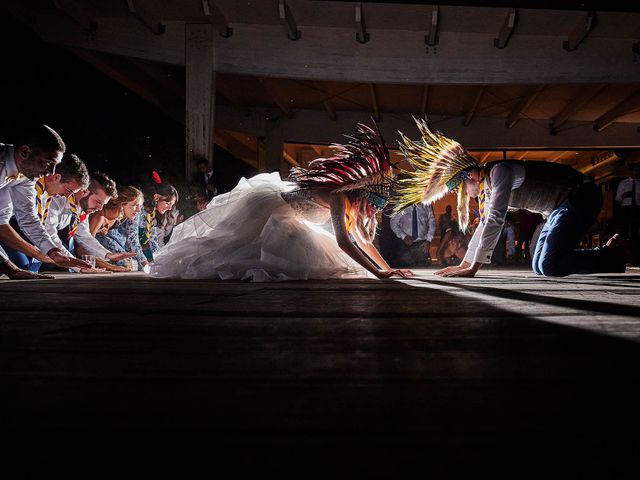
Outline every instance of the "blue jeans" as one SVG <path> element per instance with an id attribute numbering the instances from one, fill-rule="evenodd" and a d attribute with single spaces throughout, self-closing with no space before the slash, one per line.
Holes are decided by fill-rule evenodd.
<path id="1" fill-rule="evenodd" d="M 550 215 L 540 234 L 536 247 L 532 262 L 533 271 L 538 275 L 551 276 L 564 276 L 574 273 L 596 273 L 624 271 L 624 256 L 620 257 L 620 249 L 608 248 L 601 248 L 580 250 L 575 248 L 596 219 L 602 206 L 602 196 L 598 187 L 593 183 L 586 183 L 572 191 L 568 198 L 557 207 Z"/>
<path id="2" fill-rule="evenodd" d="M 5 245 L 4 243 L 0 242 L 0 245 L 12 262 L 19 268 L 33 272 L 38 272 L 43 264 L 41 261 L 30 257 L 25 254 Z M 74 253 L 74 241 L 72 237 L 68 242 L 69 252 Z M 56 267 L 55 265 L 47 264 L 48 267 Z"/>
<path id="3" fill-rule="evenodd" d="M 38 272 L 42 263 L 38 260 L 32 258 L 21 252 L 19 252 L 10 247 L 6 246 L 4 243 L 0 242 L 0 245 L 7 255 L 12 262 L 19 268 L 33 272 Z"/>

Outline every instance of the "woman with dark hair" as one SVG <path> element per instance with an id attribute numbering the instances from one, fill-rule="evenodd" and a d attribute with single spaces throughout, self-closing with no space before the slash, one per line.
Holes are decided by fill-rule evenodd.
<path id="1" fill-rule="evenodd" d="M 392 177 L 389 153 L 379 132 L 361 124 L 346 145 L 334 145 L 335 156 L 315 160 L 306 168 L 297 167 L 291 170 L 289 181 L 282 181 L 278 173 L 260 174 L 247 180 L 243 178 L 231 192 L 214 197 L 207 208 L 175 227 L 170 242 L 156 254 L 151 270 L 151 276 L 161 277 L 238 279 L 257 281 L 301 280 L 376 276 L 382 278 L 413 275 L 411 271 L 391 269 L 373 245 L 377 224 L 377 215 L 385 205 Z M 333 234 L 319 227 L 330 219 L 333 227 Z"/>
<path id="2" fill-rule="evenodd" d="M 164 232 L 168 225 L 174 222 L 171 212 L 179 199 L 178 191 L 170 184 L 161 181 L 158 175 L 154 173 L 154 178 L 155 182 L 147 191 L 144 197 L 143 207 L 134 220 L 134 224 L 138 227 L 138 242 L 136 243 L 134 238 L 129 238 L 129 243 L 136 248 L 138 263 L 143 266 L 149 262 L 153 262 L 155 253 L 159 250 L 162 242 L 159 239 L 159 235 L 164 235 Z"/>

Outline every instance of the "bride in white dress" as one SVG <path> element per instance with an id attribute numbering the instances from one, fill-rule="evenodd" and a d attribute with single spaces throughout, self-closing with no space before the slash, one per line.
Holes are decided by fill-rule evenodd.
<path id="1" fill-rule="evenodd" d="M 155 255 L 150 275 L 158 278 L 173 277 L 194 279 L 201 278 L 265 281 L 405 276 L 414 275 L 410 270 L 391 269 L 372 243 L 376 233 L 377 217 L 388 198 L 392 167 L 387 149 L 379 132 L 359 123 L 356 132 L 345 145 L 334 145 L 335 157 L 314 160 L 307 169 L 296 167 L 291 170 L 290 181 L 282 181 L 278 173 L 260 174 L 248 179 L 243 178 L 231 192 L 214 197 L 207 208 L 174 228 L 170 242 Z M 322 227 L 330 220 L 333 233 Z"/>

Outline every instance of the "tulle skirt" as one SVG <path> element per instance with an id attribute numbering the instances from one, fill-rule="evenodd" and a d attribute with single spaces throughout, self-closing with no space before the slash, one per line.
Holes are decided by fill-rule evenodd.
<path id="1" fill-rule="evenodd" d="M 254 282 L 318 279 L 374 277 L 339 248 L 334 235 L 320 227 L 304 220 L 282 198 L 281 193 L 295 189 L 295 184 L 282 181 L 277 173 L 257 175 L 249 179 L 243 178 L 231 192 L 214 197 L 206 209 L 191 217 L 174 228 L 170 242 L 155 254 L 150 275 L 159 278 L 170 277 L 192 279 L 230 279 L 249 280 Z"/>

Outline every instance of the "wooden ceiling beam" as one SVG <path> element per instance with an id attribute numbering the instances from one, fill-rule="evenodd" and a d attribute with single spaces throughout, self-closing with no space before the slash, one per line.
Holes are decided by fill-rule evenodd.
<path id="1" fill-rule="evenodd" d="M 369 83 L 368 86 L 370 94 L 372 107 L 373 112 L 375 121 L 378 122 L 380 121 L 380 114 L 377 97 L 375 86 L 373 83 Z"/>
<path id="2" fill-rule="evenodd" d="M 127 0 L 128 9 L 131 14 L 136 18 L 155 35 L 159 35 L 164 34 L 166 30 L 166 26 L 143 9 L 141 9 L 138 0 Z"/>
<path id="3" fill-rule="evenodd" d="M 176 80 L 168 70 L 160 64 L 153 62 L 137 59 L 132 57 L 128 60 L 140 70 L 150 77 L 164 88 L 180 99 L 185 101 L 185 86 Z"/>
<path id="4" fill-rule="evenodd" d="M 494 46 L 499 49 L 502 49 L 506 47 L 510 38 L 514 31 L 517 21 L 517 8 L 509 8 L 507 11 L 506 17 L 496 38 L 494 38 Z"/>
<path id="5" fill-rule="evenodd" d="M 425 44 L 430 47 L 436 46 L 439 41 L 438 30 L 439 32 L 439 9 L 438 5 L 432 5 L 431 8 L 430 21 L 425 38 Z"/>
<path id="6" fill-rule="evenodd" d="M 293 112 L 288 102 L 281 97 L 283 97 L 280 92 L 277 86 L 273 80 L 261 77 L 259 80 L 266 92 L 273 101 L 278 107 L 286 116 L 288 118 L 293 118 Z"/>
<path id="7" fill-rule="evenodd" d="M 524 112 L 536 99 L 539 94 L 544 90 L 545 86 L 537 86 L 531 88 L 527 94 L 523 96 L 520 100 L 510 112 L 504 125 L 508 128 L 512 128 L 518 121 Z"/>
<path id="8" fill-rule="evenodd" d="M 569 52 L 574 51 L 593 29 L 597 22 L 597 16 L 595 11 L 590 11 L 586 12 L 582 12 L 578 21 L 572 31 L 568 34 L 567 38 L 563 43 L 563 48 Z"/>
<path id="9" fill-rule="evenodd" d="M 168 94 L 154 82 L 152 78 L 140 72 L 134 64 L 125 58 L 119 57 L 111 58 L 103 54 L 83 49 L 69 48 L 72 53 L 82 60 L 88 63 L 130 91 L 139 96 L 152 105 L 158 108 L 175 120 L 183 124 L 185 121 L 184 117 L 178 114 L 171 106 L 175 106 L 175 102 L 170 102 L 169 99 L 176 99 L 173 95 Z"/>
<path id="10" fill-rule="evenodd" d="M 278 0 L 278 12 L 279 18 L 282 23 L 285 27 L 288 38 L 293 41 L 299 40 L 301 37 L 301 31 L 299 30 L 290 8 L 285 0 Z"/>
<path id="11" fill-rule="evenodd" d="M 313 84 L 314 88 L 320 93 L 322 97 L 322 101 L 323 105 L 329 116 L 331 120 L 335 121 L 337 119 L 337 115 L 334 107 L 329 97 L 321 83 L 318 81 L 314 81 Z"/>
<path id="12" fill-rule="evenodd" d="M 474 115 L 481 100 L 486 88 L 484 85 L 478 88 L 473 102 L 471 106 L 467 112 L 463 121 L 463 126 L 468 126 L 471 122 Z"/>
<path id="13" fill-rule="evenodd" d="M 233 34 L 233 28 L 229 26 L 229 23 L 224 15 L 214 2 L 213 0 L 201 0 L 204 15 L 214 27 L 218 34 L 224 38 L 230 38 Z"/>
<path id="14" fill-rule="evenodd" d="M 551 120 L 549 129 L 551 135 L 556 135 L 560 127 L 565 123 L 573 116 L 581 110 L 592 100 L 609 86 L 606 84 L 594 85 L 586 85 L 580 88 L 578 94 L 574 96 L 558 114 Z"/>
<path id="15" fill-rule="evenodd" d="M 595 156 L 591 160 L 590 165 L 583 167 L 579 169 L 584 175 L 589 175 L 593 172 L 602 168 L 602 167 L 609 166 L 618 162 L 622 163 L 623 162 L 621 158 L 617 156 L 614 152 L 610 151 L 604 151 Z"/>
<path id="16" fill-rule="evenodd" d="M 224 130 L 216 130 L 214 136 L 214 142 L 221 147 L 228 151 L 235 157 L 241 160 L 252 167 L 256 169 L 258 168 L 257 150 L 243 142 L 235 136 Z"/>
<path id="17" fill-rule="evenodd" d="M 358 42 L 363 44 L 368 42 L 370 40 L 370 36 L 368 32 L 366 27 L 363 8 L 362 3 L 360 3 L 355 6 L 355 15 L 356 35 L 356 39 Z"/>
<path id="18" fill-rule="evenodd" d="M 485 152 L 480 156 L 479 162 L 481 163 L 485 163 L 489 157 L 490 157 L 493 152 L 489 151 Z"/>
<path id="19" fill-rule="evenodd" d="M 617 104 L 611 109 L 595 121 L 593 127 L 596 132 L 600 132 L 617 121 L 619 119 L 633 112 L 640 110 L 640 89 L 636 89 L 635 92 Z"/>
<path id="20" fill-rule="evenodd" d="M 86 31 L 91 32 L 95 32 L 97 29 L 97 23 L 86 9 L 76 1 L 72 0 L 53 0 L 53 3 L 56 8 L 60 10 L 79 25 Z"/>
<path id="21" fill-rule="evenodd" d="M 428 84 L 425 84 L 423 88 L 422 98 L 421 102 L 420 115 L 421 118 L 426 118 L 426 116 L 428 112 L 428 102 L 429 98 L 430 88 Z"/>
<path id="22" fill-rule="evenodd" d="M 290 165 L 295 166 L 299 166 L 299 163 L 285 150 L 283 150 L 283 157 Z"/>

